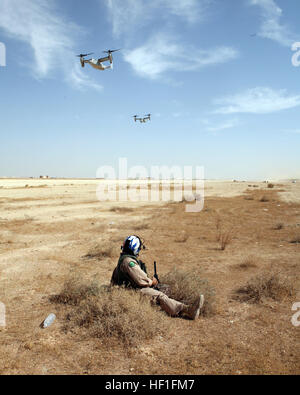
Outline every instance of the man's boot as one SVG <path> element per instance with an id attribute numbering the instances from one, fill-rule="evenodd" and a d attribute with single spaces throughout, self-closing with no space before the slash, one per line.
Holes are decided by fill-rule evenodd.
<path id="1" fill-rule="evenodd" d="M 184 307 L 181 313 L 186 317 L 192 320 L 194 320 L 198 318 L 201 310 L 204 304 L 204 295 L 199 295 L 195 302 L 193 304 L 185 306 Z"/>

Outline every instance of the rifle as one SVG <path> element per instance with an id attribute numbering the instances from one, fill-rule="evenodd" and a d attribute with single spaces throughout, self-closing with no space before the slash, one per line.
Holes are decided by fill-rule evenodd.
<path id="1" fill-rule="evenodd" d="M 157 273 L 156 262 L 155 260 L 154 262 L 154 277 L 158 282 L 158 284 L 153 288 L 156 290 L 160 291 L 164 293 L 165 293 L 168 297 L 170 293 L 170 289 L 169 285 L 165 284 L 161 284 Z"/>
<path id="2" fill-rule="evenodd" d="M 160 282 L 158 277 L 156 265 L 156 261 L 154 261 L 154 279 L 155 277 L 159 284 L 159 282 Z"/>

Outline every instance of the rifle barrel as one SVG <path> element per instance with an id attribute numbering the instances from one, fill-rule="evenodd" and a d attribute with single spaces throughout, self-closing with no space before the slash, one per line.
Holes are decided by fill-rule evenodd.
<path id="1" fill-rule="evenodd" d="M 154 262 L 154 276 L 157 280 L 158 281 L 159 281 L 157 273 L 156 262 L 155 260 Z"/>

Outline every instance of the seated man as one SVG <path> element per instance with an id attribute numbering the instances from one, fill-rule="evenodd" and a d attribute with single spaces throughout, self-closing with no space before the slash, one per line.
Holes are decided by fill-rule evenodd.
<path id="1" fill-rule="evenodd" d="M 200 311 L 204 303 L 204 296 L 200 294 L 195 303 L 189 306 L 170 298 L 162 292 L 153 288 L 158 284 L 157 278 L 150 279 L 147 274 L 145 264 L 137 258 L 142 247 L 144 248 L 141 239 L 137 236 L 128 236 L 124 242 L 118 264 L 113 273 L 111 281 L 111 285 L 118 285 L 137 289 L 143 294 L 149 296 L 158 303 L 163 310 L 171 316 L 184 316 L 190 319 L 194 320 L 199 317 Z"/>

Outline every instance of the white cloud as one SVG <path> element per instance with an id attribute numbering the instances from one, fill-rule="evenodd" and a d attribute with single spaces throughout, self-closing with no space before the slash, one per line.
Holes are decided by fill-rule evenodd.
<path id="1" fill-rule="evenodd" d="M 190 113 L 186 111 L 176 111 L 178 112 L 173 112 L 172 114 L 173 118 L 177 118 L 188 117 L 190 116 Z"/>
<path id="2" fill-rule="evenodd" d="M 145 21 L 148 17 L 147 13 L 143 14 L 143 6 L 142 2 L 135 0 L 106 0 L 106 2 L 111 20 L 113 33 L 117 36 L 120 36 L 122 33 L 127 32 L 134 26 Z"/>
<path id="3" fill-rule="evenodd" d="M 156 0 L 153 5 L 163 7 L 172 14 L 182 18 L 189 23 L 193 23 L 197 21 L 202 18 L 205 10 L 206 5 L 210 2 L 207 0 Z"/>
<path id="4" fill-rule="evenodd" d="M 145 27 L 145 25 L 155 19 L 159 16 L 165 19 L 171 16 L 176 16 L 188 23 L 193 23 L 204 17 L 206 7 L 212 0 L 130 0 L 106 0 L 106 4 L 108 9 L 113 28 L 113 33 L 117 36 L 132 31 L 141 26 Z"/>
<path id="5" fill-rule="evenodd" d="M 284 46 L 288 46 L 290 47 L 295 40 L 288 26 L 281 23 L 281 19 L 283 12 L 281 8 L 277 6 L 274 0 L 250 0 L 250 4 L 258 6 L 261 8 L 263 21 L 258 35 L 264 38 L 270 39 L 275 41 Z"/>
<path id="6" fill-rule="evenodd" d="M 180 85 L 180 81 L 175 81 L 166 74 L 172 71 L 197 71 L 204 67 L 227 62 L 238 57 L 238 51 L 228 46 L 221 46 L 209 49 L 198 49 L 191 45 L 180 44 L 180 37 L 178 33 L 178 23 L 194 24 L 205 20 L 207 6 L 211 4 L 213 0 L 106 0 L 113 32 L 117 37 L 121 37 L 125 42 L 123 53 L 124 58 L 138 75 L 150 79 L 157 79 L 163 76 L 165 81 L 176 86 Z M 133 37 L 135 44 L 139 34 L 139 28 L 143 28 L 143 37 L 146 33 L 148 37 L 141 46 L 133 47 Z M 158 20 L 161 27 L 157 28 Z M 147 26 L 153 22 L 154 26 Z"/>
<path id="7" fill-rule="evenodd" d="M 103 87 L 103 86 L 97 83 L 96 83 L 88 77 L 81 71 L 81 67 L 79 63 L 78 64 L 76 63 L 72 69 L 66 73 L 66 81 L 70 83 L 75 89 L 82 90 L 89 88 L 99 91 L 102 91 Z"/>
<path id="8" fill-rule="evenodd" d="M 238 56 L 238 52 L 234 49 L 230 47 L 218 47 L 213 49 L 203 50 L 181 45 L 175 42 L 173 37 L 171 38 L 166 35 L 161 34 L 157 34 L 142 46 L 124 53 L 124 58 L 132 67 L 137 74 L 143 77 L 154 79 L 158 78 L 164 73 L 171 71 L 196 71 L 204 67 L 227 62 L 234 59 Z"/>
<path id="9" fill-rule="evenodd" d="M 88 79 L 77 66 L 74 50 L 74 36 L 80 32 L 80 28 L 76 25 L 68 22 L 63 18 L 59 16 L 51 3 L 45 0 L 1 0 L 0 5 L 0 27 L 6 34 L 14 39 L 21 41 L 31 47 L 34 57 L 34 61 L 31 61 L 30 66 L 36 78 L 45 78 L 50 76 L 52 72 L 59 70 L 63 72 L 65 79 L 70 83 L 77 88 L 82 88 L 87 85 L 100 90 L 101 86 Z"/>
<path id="10" fill-rule="evenodd" d="M 208 125 L 212 125 L 206 127 L 206 130 L 210 132 L 215 132 L 224 130 L 231 129 L 237 126 L 239 122 L 237 119 L 230 119 L 232 120 L 227 120 L 221 123 L 215 124 L 213 125 L 209 122 L 204 122 Z"/>
<path id="11" fill-rule="evenodd" d="M 285 90 L 273 90 L 267 87 L 255 87 L 257 88 L 250 89 L 242 93 L 215 100 L 215 104 L 223 106 L 214 111 L 217 113 L 226 114 L 241 113 L 265 114 L 292 108 L 300 106 L 300 95 L 289 96 Z"/>

